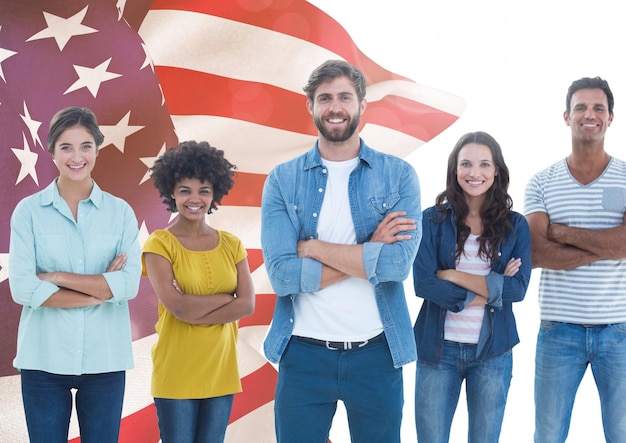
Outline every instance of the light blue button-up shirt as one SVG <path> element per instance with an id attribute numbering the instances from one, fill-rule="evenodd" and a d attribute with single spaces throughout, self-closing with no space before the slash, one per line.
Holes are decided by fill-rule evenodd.
<path id="1" fill-rule="evenodd" d="M 406 161 L 371 149 L 361 141 L 358 166 L 351 172 L 348 188 L 350 207 L 358 244 L 363 244 L 363 262 L 368 280 L 374 285 L 377 304 L 395 368 L 416 360 L 415 341 L 405 296 L 403 282 L 409 275 L 421 237 L 420 187 L 416 172 Z M 297 241 L 317 238 L 317 225 L 328 177 L 316 144 L 313 149 L 301 156 L 278 166 L 269 174 L 264 187 L 262 205 L 261 240 L 266 268 L 273 288 L 278 296 L 272 323 L 264 344 L 265 355 L 270 361 L 277 363 L 286 347 L 294 328 L 294 312 L 293 299 L 299 294 L 319 290 L 323 265 L 314 259 L 297 257 Z M 387 245 L 368 241 L 378 225 L 388 213 L 399 210 L 406 211 L 406 217 L 415 219 L 417 229 L 403 234 L 410 234 L 412 239 Z"/>
<path id="2" fill-rule="evenodd" d="M 17 351 L 14 366 L 19 369 L 41 370 L 55 374 L 74 375 L 110 372 L 133 368 L 132 344 L 128 301 L 137 295 L 141 274 L 141 250 L 138 238 L 138 224 L 132 208 L 123 200 L 101 190 L 95 182 L 90 197 L 79 203 L 76 222 L 64 199 L 60 197 L 55 179 L 48 187 L 22 200 L 16 207 L 11 218 L 11 232 L 9 256 L 9 283 L 13 300 L 23 306 L 18 330 Z M 60 271 L 88 275 L 103 274 L 114 296 L 102 305 L 78 308 L 49 308 L 40 306 L 60 287 L 38 279 L 37 273 Z M 106 272 L 111 261 L 120 253 L 127 253 L 127 263 L 122 271 Z"/>

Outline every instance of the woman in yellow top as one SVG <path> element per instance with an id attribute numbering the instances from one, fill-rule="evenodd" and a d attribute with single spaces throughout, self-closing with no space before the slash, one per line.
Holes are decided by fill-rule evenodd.
<path id="1" fill-rule="evenodd" d="M 245 249 L 239 239 L 230 233 L 216 230 L 207 224 L 206 218 L 233 186 L 233 171 L 236 167 L 224 158 L 224 153 L 205 142 L 187 141 L 169 150 L 159 158 L 151 169 L 153 181 L 169 211 L 180 214 L 167 229 L 153 231 L 143 247 L 143 273 L 147 275 L 158 298 L 157 341 L 153 348 L 152 394 L 155 400 L 162 443 L 194 443 L 223 441 L 231 412 L 234 394 L 241 391 L 236 350 L 238 332 L 237 320 L 253 313 L 255 296 Z"/>

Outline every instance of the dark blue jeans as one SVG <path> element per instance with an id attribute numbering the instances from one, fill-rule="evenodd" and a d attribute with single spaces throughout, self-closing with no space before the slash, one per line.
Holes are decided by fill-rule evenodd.
<path id="1" fill-rule="evenodd" d="M 297 337 L 292 337 L 280 361 L 275 400 L 275 420 L 278 443 L 326 443 L 338 401 L 343 401 L 346 409 L 352 443 L 399 443 L 403 401 L 403 381 L 401 368 L 394 367 L 386 340 L 347 350 L 330 350 L 325 347 L 300 341 Z"/>
<path id="2" fill-rule="evenodd" d="M 162 443 L 223 443 L 232 408 L 234 398 L 232 394 L 218 397 L 199 399 L 172 399 L 158 398 L 154 399 L 157 412 L 160 435 Z"/>
<path id="3" fill-rule="evenodd" d="M 125 371 L 99 374 L 71 375 L 60 375 L 34 370 L 21 370 L 22 395 L 30 443 L 67 443 L 72 407 L 72 389 L 76 389 L 76 410 L 80 429 L 81 443 L 118 443 L 125 384 Z"/>
<path id="4" fill-rule="evenodd" d="M 451 426 L 458 402 L 463 381 L 465 381 L 468 413 L 468 443 L 498 443 L 508 394 L 512 376 L 512 352 L 481 361 L 475 360 L 476 345 L 445 341 L 442 356 L 438 366 L 418 360 L 416 367 L 415 394 L 415 408 L 417 437 L 420 443 L 448 443 Z"/>

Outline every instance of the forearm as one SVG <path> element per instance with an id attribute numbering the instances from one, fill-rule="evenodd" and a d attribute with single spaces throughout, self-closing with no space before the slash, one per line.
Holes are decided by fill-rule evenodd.
<path id="1" fill-rule="evenodd" d="M 254 310 L 254 300 L 252 300 L 241 298 L 234 298 L 231 302 L 197 319 L 187 322 L 191 324 L 224 324 L 239 320 L 244 317 L 251 315 Z"/>
<path id="2" fill-rule="evenodd" d="M 233 302 L 235 300 L 232 294 L 219 293 L 221 294 L 200 295 L 180 294 L 174 301 L 174 307 L 170 302 L 168 308 L 176 318 L 182 321 L 193 324 L 211 324 L 211 322 L 204 323 L 201 319 Z"/>
<path id="3" fill-rule="evenodd" d="M 49 308 L 75 308 L 100 305 L 104 303 L 104 301 L 98 298 L 68 289 L 61 288 L 61 289 L 50 296 L 41 306 Z"/>
<path id="4" fill-rule="evenodd" d="M 362 256 L 363 252 L 363 245 L 347 245 L 331 243 L 318 240 L 307 240 L 298 243 L 298 257 L 304 257 L 311 258 L 320 262 L 324 265 L 349 276 L 365 279 L 367 278 L 363 264 Z M 333 274 L 327 269 L 328 278 Z M 338 274 L 335 274 L 333 278 L 339 278 Z M 325 279 L 323 274 L 322 280 Z"/>
<path id="5" fill-rule="evenodd" d="M 320 289 L 327 287 L 333 284 L 343 280 L 349 277 L 347 274 L 326 265 L 322 265 L 322 276 L 320 285 Z"/>
<path id="6" fill-rule="evenodd" d="M 484 276 L 471 274 L 453 269 L 438 271 L 437 273 L 438 277 L 444 280 L 446 280 L 474 293 L 482 298 L 489 299 L 489 291 L 486 279 Z"/>
<path id="7" fill-rule="evenodd" d="M 621 260 L 626 259 L 626 225 L 600 230 L 594 230 L 572 227 L 561 224 L 551 224 L 548 229 L 548 239 L 559 244 L 571 246 L 584 251 L 598 258 L 617 260 Z"/>
<path id="8" fill-rule="evenodd" d="M 597 261 L 599 257 L 576 247 L 555 244 L 552 247 L 541 250 L 532 250 L 532 262 L 533 268 L 543 268 L 557 270 L 566 270 L 589 264 Z"/>
<path id="9" fill-rule="evenodd" d="M 100 274 L 94 275 L 85 275 L 66 272 L 51 272 L 37 275 L 40 279 L 50 282 L 60 287 L 96 298 L 102 300 L 109 300 L 113 295 L 104 276 Z"/>

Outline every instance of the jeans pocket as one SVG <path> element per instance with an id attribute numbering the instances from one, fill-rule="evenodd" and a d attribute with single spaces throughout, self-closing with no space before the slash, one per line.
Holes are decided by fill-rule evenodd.
<path id="1" fill-rule="evenodd" d="M 611 327 L 615 329 L 618 333 L 625 334 L 626 334 L 626 322 L 622 322 L 624 323 L 616 323 L 611 325 Z"/>
<path id="2" fill-rule="evenodd" d="M 562 324 L 562 322 L 543 320 L 541 320 L 540 324 L 540 328 L 546 330 L 553 330 L 555 329 Z"/>

